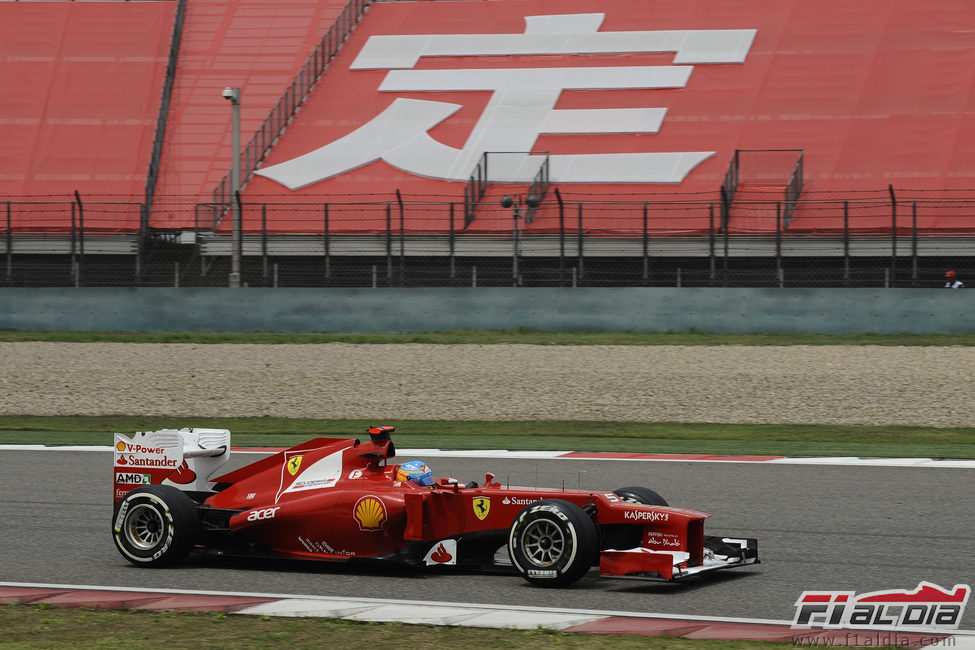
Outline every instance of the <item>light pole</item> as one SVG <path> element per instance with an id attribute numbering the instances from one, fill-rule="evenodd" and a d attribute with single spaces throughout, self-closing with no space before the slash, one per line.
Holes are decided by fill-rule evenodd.
<path id="1" fill-rule="evenodd" d="M 222 91 L 222 96 L 232 103 L 232 159 L 230 183 L 230 191 L 232 207 L 231 268 L 229 279 L 229 287 L 238 289 L 241 285 L 240 269 L 241 265 L 241 217 L 238 196 L 240 188 L 240 89 L 228 87 Z"/>
<path id="2" fill-rule="evenodd" d="M 513 249 L 512 274 L 513 286 L 520 286 L 518 256 L 519 258 L 519 233 L 518 220 L 521 215 L 521 203 L 530 208 L 537 208 L 540 203 L 537 197 L 532 194 L 525 198 L 523 201 L 520 195 L 515 199 L 506 194 L 500 201 L 500 205 L 505 208 L 514 208 L 513 213 Z"/>

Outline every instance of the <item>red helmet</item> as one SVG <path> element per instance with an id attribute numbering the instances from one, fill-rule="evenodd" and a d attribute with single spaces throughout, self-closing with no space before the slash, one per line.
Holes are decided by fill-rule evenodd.
<path id="1" fill-rule="evenodd" d="M 949 270 L 945 275 L 945 277 L 950 278 L 956 277 L 957 273 L 953 270 Z"/>

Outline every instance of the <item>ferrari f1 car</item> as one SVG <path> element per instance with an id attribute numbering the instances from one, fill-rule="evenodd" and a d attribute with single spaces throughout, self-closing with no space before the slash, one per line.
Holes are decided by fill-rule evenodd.
<path id="1" fill-rule="evenodd" d="M 488 472 L 482 485 L 435 477 L 414 463 L 394 464 L 393 426 L 368 429 L 370 440 L 317 438 L 226 473 L 218 472 L 230 457 L 230 431 L 223 429 L 172 429 L 115 436 L 113 536 L 117 548 L 128 561 L 142 567 L 172 566 L 196 551 L 214 554 L 265 556 L 341 562 L 380 560 L 416 565 L 445 565 L 516 572 L 529 582 L 548 588 L 572 585 L 596 566 L 602 576 L 631 576 L 675 580 L 714 570 L 758 563 L 756 539 L 712 536 L 703 533 L 707 513 L 669 506 L 654 490 L 626 486 L 611 492 L 503 486 Z"/>

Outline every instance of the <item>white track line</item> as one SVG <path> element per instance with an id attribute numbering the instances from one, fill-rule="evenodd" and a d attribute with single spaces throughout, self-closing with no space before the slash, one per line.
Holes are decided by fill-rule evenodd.
<path id="1" fill-rule="evenodd" d="M 975 459 L 896 458 L 828 457 L 787 457 L 764 460 L 736 460 L 731 457 L 697 459 L 682 457 L 671 458 L 666 455 L 629 458 L 571 456 L 566 458 L 570 451 L 518 451 L 496 450 L 451 450 L 418 448 L 397 450 L 397 456 L 455 458 L 502 459 L 533 459 L 540 460 L 565 459 L 591 461 L 703 463 L 732 463 L 806 465 L 902 467 L 949 469 L 975 469 Z M 113 452 L 114 446 L 52 446 L 32 444 L 0 445 L 0 451 L 86 451 Z M 234 454 L 268 454 L 260 449 L 251 450 L 235 449 Z"/>

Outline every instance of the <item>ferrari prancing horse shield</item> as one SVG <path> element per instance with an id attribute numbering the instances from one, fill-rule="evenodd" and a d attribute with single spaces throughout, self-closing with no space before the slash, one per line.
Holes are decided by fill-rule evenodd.
<path id="1" fill-rule="evenodd" d="M 484 520 L 490 512 L 490 497 L 478 497 L 473 500 L 473 511 L 479 520 Z"/>
<path id="2" fill-rule="evenodd" d="M 289 472 L 292 476 L 296 475 L 300 467 L 303 456 L 302 455 L 298 455 L 293 457 L 288 461 L 287 466 Z"/>

